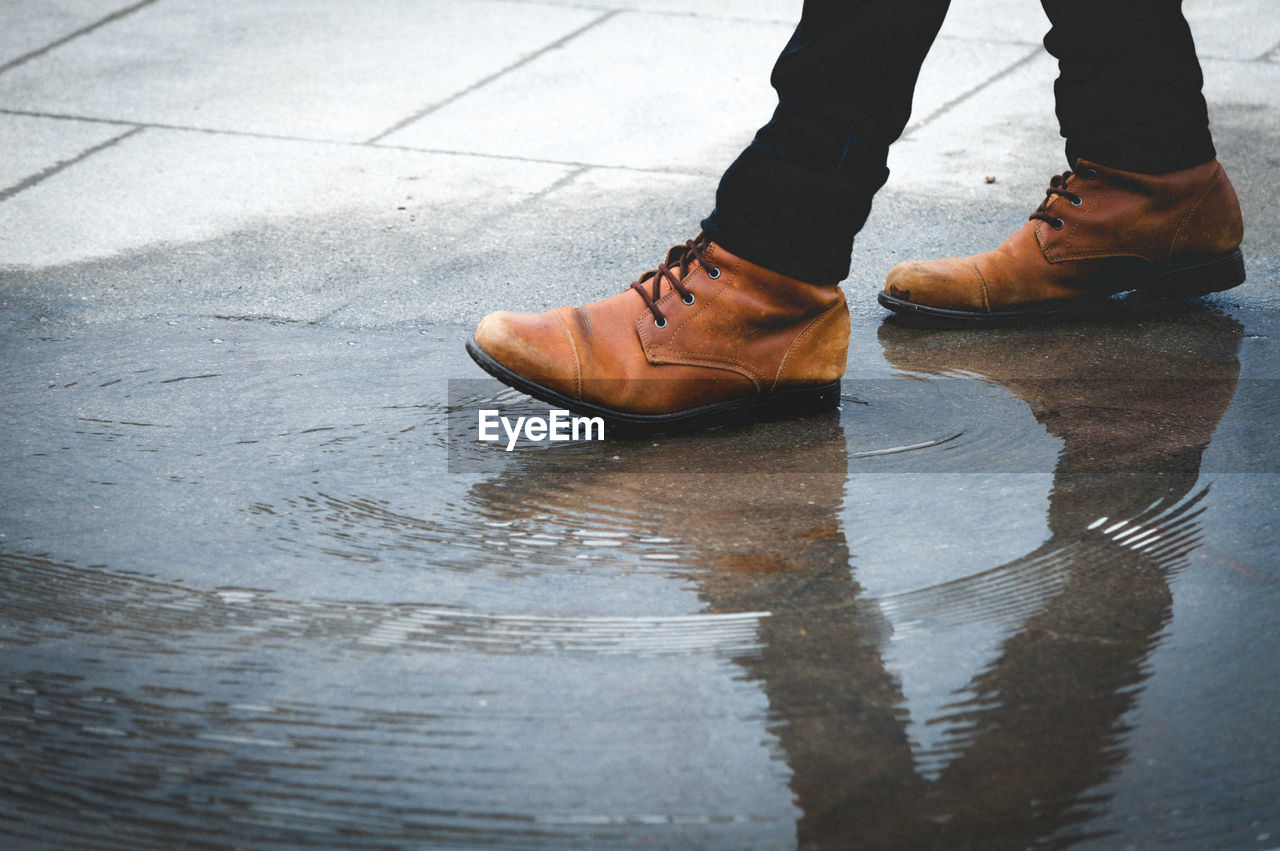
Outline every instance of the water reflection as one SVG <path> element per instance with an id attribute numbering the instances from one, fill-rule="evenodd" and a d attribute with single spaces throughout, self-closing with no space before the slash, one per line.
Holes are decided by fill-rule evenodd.
<path id="1" fill-rule="evenodd" d="M 1016 846 L 1088 836 L 1107 804 L 1100 789 L 1131 747 L 1126 726 L 1170 617 L 1170 579 L 1198 544 L 1206 495 L 1200 458 L 1236 388 L 1241 327 L 1204 308 L 1117 326 L 980 334 L 932 334 L 883 326 L 870 383 L 856 385 L 840 414 L 710 434 L 504 454 L 491 475 L 445 475 L 442 395 L 418 389 L 425 349 L 389 337 L 362 361 L 334 360 L 330 330 L 219 331 L 235 344 L 214 363 L 177 330 L 156 355 L 152 338 L 111 357 L 109 376 L 75 372 L 86 351 L 108 351 L 97 337 L 58 346 L 45 372 L 68 375 L 56 390 L 19 386 L 14 396 L 31 419 L 5 441 L 11 482 L 0 556 L 0 742 L 14 767 L 0 782 L 0 831 L 29 844 L 399 846 L 428 843 L 550 847 L 655 844 L 731 847 Z M 231 416 L 206 382 L 166 379 L 215 373 L 239 394 Z M 164 381 L 115 380 L 160 359 Z M 292 366 L 265 376 L 259 362 L 284 349 Z M 1181 806 L 1193 792 L 1177 784 L 1151 792 Z M 381 389 L 353 399 L 350 388 L 376 372 Z"/>
<path id="2" fill-rule="evenodd" d="M 1125 759 L 1125 719 L 1149 674 L 1147 661 L 1171 615 L 1170 579 L 1196 547 L 1205 488 L 1197 488 L 1202 454 L 1233 397 L 1242 326 L 1210 308 L 1195 309 L 1130 325 L 958 334 L 927 333 L 887 324 L 878 333 L 888 363 L 923 379 L 966 375 L 1001 386 L 1023 404 L 1060 448 L 1047 503 L 1048 538 L 1031 552 L 964 577 L 875 598 L 863 592 L 841 520 L 851 453 L 838 415 L 706 438 L 638 444 L 608 464 L 571 474 L 528 455 L 510 473 L 475 486 L 470 496 L 497 516 L 526 517 L 525 499 L 552 516 L 637 516 L 678 542 L 694 566 L 689 576 L 709 613 L 770 612 L 758 625 L 760 651 L 738 661 L 768 695 L 770 730 L 780 744 L 800 816 L 795 831 L 800 847 L 1024 847 L 1049 839 L 1063 844 L 1089 836 L 1089 822 L 1107 806 L 1098 789 Z M 909 633 L 962 641 L 968 627 L 995 631 L 994 649 L 969 680 L 919 722 L 887 658 Z M 964 524 L 935 531 L 980 552 L 1001 535 L 1004 519 L 980 501 L 956 512 Z M 688 455 L 698 453 L 697 470 L 742 470 L 767 452 L 766 473 L 689 472 Z M 901 487 L 930 486 L 904 476 Z"/>

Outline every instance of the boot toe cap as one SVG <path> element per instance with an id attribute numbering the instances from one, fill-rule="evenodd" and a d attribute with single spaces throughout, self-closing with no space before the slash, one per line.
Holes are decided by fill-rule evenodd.
<path id="1" fill-rule="evenodd" d="M 555 312 L 534 314 L 500 311 L 486 315 L 477 327 L 474 336 L 475 344 L 500 365 L 522 377 L 557 390 L 576 394 L 580 380 L 581 368 L 573 341 L 565 324 Z"/>
<path id="2" fill-rule="evenodd" d="M 970 312 L 989 312 L 990 308 L 985 280 L 976 265 L 966 258 L 955 258 L 946 260 L 902 262 L 893 267 L 886 278 L 885 291 L 889 296 L 904 301 L 937 308 Z"/>

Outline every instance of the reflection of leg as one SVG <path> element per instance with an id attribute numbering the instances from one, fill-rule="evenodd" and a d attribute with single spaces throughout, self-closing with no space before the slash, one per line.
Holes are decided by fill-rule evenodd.
<path id="1" fill-rule="evenodd" d="M 755 609 L 773 612 L 760 623 L 760 655 L 740 662 L 753 678 L 760 681 L 768 698 L 770 721 L 792 773 L 790 785 L 802 815 L 796 825 L 799 848 L 898 847 L 917 832 L 912 826 L 922 820 L 923 783 L 915 774 L 901 710 L 904 700 L 899 685 L 887 672 L 877 648 L 885 628 L 873 609 L 855 605 L 860 590 L 851 577 L 848 549 L 833 513 L 842 480 L 828 476 L 826 489 L 810 480 L 799 509 L 791 536 L 781 539 L 776 554 L 718 560 L 700 582 L 700 594 L 711 609 Z M 818 518 L 807 502 L 816 496 L 826 519 Z"/>
<path id="2" fill-rule="evenodd" d="M 1017 577 L 1020 565 L 1036 563 L 1053 579 L 1053 592 L 1003 645 L 998 659 L 965 688 L 965 697 L 946 719 L 949 726 L 965 732 L 957 754 L 937 780 L 938 803 L 949 816 L 948 837 L 957 844 L 979 843 L 994 847 L 1024 848 L 1090 820 L 1098 807 L 1085 793 L 1107 781 L 1125 756 L 1124 721 L 1149 673 L 1146 663 L 1173 611 L 1168 578 L 1197 539 L 1195 500 L 1184 502 L 1197 483 L 1203 446 L 1225 407 L 1220 398 L 1201 400 L 1209 417 L 1185 416 L 1182 429 L 1159 433 L 1164 418 L 1159 389 L 1150 398 L 1130 386 L 1127 430 L 1110 398 L 1113 387 L 1102 381 L 1101 399 L 1091 401 L 1078 382 L 1009 382 L 1041 407 L 1036 415 L 1065 440 L 1050 498 L 1048 524 L 1054 536 L 1038 552 L 996 570 Z M 1113 436 L 1121 454 L 1139 444 L 1123 432 L 1146 434 L 1147 458 L 1107 457 L 1106 439 Z M 1130 534 L 1105 534 L 1111 523 L 1131 518 Z M 1103 426 L 1097 414 L 1102 407 L 1112 410 L 1111 422 Z M 1110 518 L 1104 526 L 1087 527 L 1102 515 Z M 1015 581 L 1004 583 L 1016 600 Z"/>
<path id="3" fill-rule="evenodd" d="M 799 848 L 913 847 L 928 823 L 925 811 L 925 785 L 915 772 L 903 714 L 904 699 L 898 682 L 886 671 L 878 646 L 883 628 L 872 609 L 852 605 L 858 593 L 845 562 L 835 574 L 790 583 L 802 592 L 788 601 L 798 611 L 777 613 L 760 624 L 761 656 L 741 662 L 753 678 L 760 679 L 768 698 L 772 725 L 792 773 L 790 785 L 802 815 L 796 824 Z"/>
<path id="4" fill-rule="evenodd" d="M 946 845 L 1023 848 L 1089 818 L 1087 791 L 1106 781 L 1124 757 L 1123 721 L 1148 673 L 1145 663 L 1172 611 L 1168 578 L 1196 542 L 1195 490 L 1202 454 L 1235 393 L 1242 326 L 1215 310 L 1198 309 L 1143 323 L 1118 340 L 1110 327 L 1067 331 L 1043 329 L 1002 335 L 935 335 L 886 323 L 879 332 L 887 360 L 897 368 L 928 374 L 974 373 L 999 382 L 1028 404 L 1038 421 L 1063 442 L 1049 505 L 1050 540 L 1036 552 L 978 577 L 953 583 L 942 593 L 916 593 L 913 606 L 934 617 L 966 606 L 993 615 L 1025 606 L 1035 610 L 1002 645 L 999 658 L 970 683 L 945 723 L 956 733 L 947 745 L 951 759 L 937 781 L 938 804 L 948 816 Z"/>
<path id="5" fill-rule="evenodd" d="M 911 99 L 921 63 L 941 25 L 949 0 L 865 0 L 861 2 L 808 1 L 800 24 L 775 66 L 772 79 L 780 100 L 774 116 L 724 176 L 717 192 L 716 209 L 702 225 L 709 236 L 731 251 L 779 273 L 815 283 L 834 283 L 848 274 L 852 240 L 869 215 L 872 194 L 888 179 L 885 162 L 889 145 L 903 132 L 910 113 Z"/>
<path id="6" fill-rule="evenodd" d="M 1081 549 L 1075 562 L 1084 568 L 1096 561 L 1107 563 L 1106 571 L 1086 569 L 1072 574 L 1059 594 L 1004 644 L 999 659 L 966 688 L 966 698 L 947 722 L 965 733 L 961 752 L 938 779 L 939 804 L 951 818 L 946 829 L 951 845 L 1026 848 L 1095 814 L 1082 793 L 1106 780 L 1125 757 L 1123 716 L 1133 707 L 1139 685 L 1149 676 L 1145 662 L 1171 612 L 1171 598 L 1165 576 L 1140 553 L 1102 541 Z"/>
<path id="7" fill-rule="evenodd" d="M 1190 31 L 1177 1 L 1169 0 L 1041 0 L 1053 27 L 1045 39 L 1045 47 L 1059 60 L 1060 75 L 1055 85 L 1058 115 L 1070 163 L 1078 157 L 1128 171 L 1157 174 L 1188 168 L 1214 159 L 1215 153 L 1209 130 L 1206 104 L 1201 91 L 1203 78 Z"/>
<path id="8" fill-rule="evenodd" d="M 796 826 L 799 848 L 905 847 L 922 817 L 923 785 L 914 772 L 902 714 L 903 697 L 897 682 L 887 673 L 878 649 L 886 626 L 875 609 L 856 605 L 861 590 L 852 578 L 849 551 L 837 515 L 842 499 L 847 461 L 844 437 L 840 435 L 810 444 L 804 452 L 806 466 L 824 473 L 754 476 L 751 490 L 761 495 L 745 501 L 714 500 L 722 509 L 703 509 L 676 522 L 703 544 L 705 569 L 698 577 L 698 592 L 711 611 L 769 611 L 759 626 L 760 655 L 739 661 L 753 679 L 760 681 L 769 702 L 770 729 L 777 737 L 792 775 L 790 785 L 802 814 Z"/>
<path id="9" fill-rule="evenodd" d="M 814 418 L 783 427 L 722 432 L 718 441 L 696 445 L 676 440 L 631 445 L 610 462 L 617 445 L 601 449 L 600 463 L 565 466 L 547 454 L 513 459 L 511 472 L 474 486 L 469 497 L 483 515 L 509 522 L 514 516 L 541 515 L 553 518 L 609 517 L 612 530 L 677 539 L 672 550 L 685 553 L 700 598 L 711 613 L 769 612 L 759 623 L 758 654 L 738 659 L 750 678 L 760 683 L 769 701 L 769 729 L 777 738 L 792 774 L 791 788 L 802 814 L 796 826 L 800 847 L 901 847 L 907 826 L 921 820 L 922 783 L 914 774 L 901 711 L 903 697 L 876 650 L 886 629 L 875 608 L 856 605 L 860 589 L 852 579 L 848 548 L 838 519 L 848 467 L 846 440 L 837 421 Z"/>

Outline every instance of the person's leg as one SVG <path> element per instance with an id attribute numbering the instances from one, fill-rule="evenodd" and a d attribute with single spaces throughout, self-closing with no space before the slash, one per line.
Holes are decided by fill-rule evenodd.
<path id="1" fill-rule="evenodd" d="M 1212 160 L 1216 154 L 1210 133 L 1206 103 L 1202 93 L 1203 78 L 1189 26 L 1182 14 L 1179 0 L 1042 0 L 1042 5 L 1053 26 L 1043 41 L 1047 50 L 1059 60 L 1060 75 L 1054 86 L 1061 132 L 1067 141 L 1067 158 L 1073 165 L 1078 158 L 1129 172 L 1160 174 L 1189 168 Z"/>
<path id="2" fill-rule="evenodd" d="M 1176 0 L 1041 0 L 1053 26 L 1044 43 L 1061 64 L 1056 88 L 1057 107 L 1071 171 L 1052 180 L 1044 200 L 1028 222 L 994 251 L 968 257 L 898 264 L 890 271 L 879 303 L 907 317 L 964 324 L 1038 320 L 1072 315 L 1119 292 L 1138 291 L 1157 297 L 1186 298 L 1228 289 L 1246 280 L 1242 256 L 1243 223 L 1236 193 L 1215 156 L 1192 36 Z"/>
<path id="3" fill-rule="evenodd" d="M 872 195 L 886 181 L 886 149 L 904 128 L 919 67 L 943 20 L 948 0 L 806 0 L 801 24 L 780 58 L 772 78 L 780 99 L 775 115 L 724 177 L 702 238 L 672 250 L 664 263 L 618 295 L 595 303 L 535 314 L 498 312 L 483 318 L 467 348 L 478 365 L 500 380 L 545 401 L 633 428 L 668 429 L 701 422 L 804 413 L 836 407 L 846 363 L 850 322 L 844 296 L 836 283 L 847 275 L 852 239 L 868 215 Z"/>
<path id="4" fill-rule="evenodd" d="M 707 236 L 733 253 L 780 274 L 816 284 L 834 284 L 848 275 L 852 241 L 870 213 L 872 195 L 887 181 L 886 159 L 889 145 L 900 136 L 907 123 L 919 69 L 944 19 L 950 0 L 806 0 L 800 24 L 775 65 L 771 80 L 780 100 L 772 119 L 725 173 L 718 188 L 715 209 L 702 225 Z"/>

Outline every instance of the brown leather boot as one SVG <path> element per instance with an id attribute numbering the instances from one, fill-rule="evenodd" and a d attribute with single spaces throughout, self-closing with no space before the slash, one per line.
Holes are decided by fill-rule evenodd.
<path id="1" fill-rule="evenodd" d="M 1190 298 L 1237 286 L 1246 279 L 1240 247 L 1243 229 L 1238 197 L 1217 159 L 1185 170 L 1159 175 L 1126 172 L 1079 160 L 1076 171 L 1053 177 L 1045 199 L 1028 222 L 994 251 L 963 258 L 900 263 L 890 271 L 879 303 L 905 316 L 967 325 L 1060 318 L 1120 292 L 1133 291 L 1160 298 Z"/>
<path id="2" fill-rule="evenodd" d="M 466 350 L 481 367 L 503 382 L 543 401 L 632 429 L 666 429 L 833 409 L 839 400 L 839 380 L 845 371 L 850 323 L 845 298 L 838 286 L 815 286 L 765 270 L 706 240 L 693 240 L 670 251 L 665 261 L 618 295 L 580 307 L 565 307 L 539 314 L 498 312 L 483 318 Z"/>

